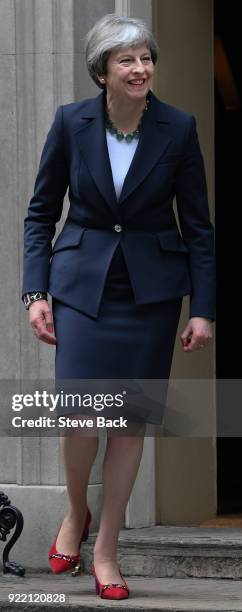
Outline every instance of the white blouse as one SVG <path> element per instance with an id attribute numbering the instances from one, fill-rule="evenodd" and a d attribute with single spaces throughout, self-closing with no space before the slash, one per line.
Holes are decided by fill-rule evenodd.
<path id="1" fill-rule="evenodd" d="M 107 130 L 106 131 L 106 135 L 110 161 L 116 194 L 118 199 L 121 193 L 124 180 L 129 168 L 136 150 L 138 143 L 138 139 L 134 138 L 131 142 L 128 143 L 124 140 L 118 141 L 116 137 Z"/>

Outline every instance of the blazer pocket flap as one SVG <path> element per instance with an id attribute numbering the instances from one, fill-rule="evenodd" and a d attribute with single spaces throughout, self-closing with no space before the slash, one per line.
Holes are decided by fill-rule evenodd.
<path id="1" fill-rule="evenodd" d="M 165 250 L 176 251 L 188 253 L 189 250 L 184 242 L 182 238 L 179 234 L 160 232 L 158 236 L 160 243 L 161 248 Z"/>
<path id="2" fill-rule="evenodd" d="M 52 254 L 53 254 L 60 250 L 76 247 L 80 244 L 85 228 L 71 225 L 68 225 L 63 228 L 54 245 L 52 250 Z"/>

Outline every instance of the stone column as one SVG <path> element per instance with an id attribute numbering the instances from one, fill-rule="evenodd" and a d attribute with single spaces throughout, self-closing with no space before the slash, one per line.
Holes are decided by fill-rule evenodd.
<path id="1" fill-rule="evenodd" d="M 155 94 L 162 100 L 195 115 L 201 148 L 204 159 L 208 188 L 209 202 L 212 222 L 214 222 L 214 81 L 213 42 L 213 4 L 212 0 L 153 0 L 153 18 L 154 30 L 160 49 L 160 57 L 156 69 Z M 188 437 L 157 439 L 156 485 L 157 489 L 157 521 L 166 524 L 191 524 L 202 521 L 216 513 L 216 437 L 199 437 L 199 433 L 197 438 Z M 189 354 L 184 354 L 181 347 L 180 336 L 188 320 L 189 312 L 189 298 L 184 298 L 181 320 L 179 325 L 171 375 L 171 379 L 182 379 L 209 380 L 215 378 L 215 343 L 211 342 L 205 349 Z M 207 411 L 216 418 L 215 390 L 208 403 L 205 393 L 194 395 L 194 385 L 186 385 L 187 401 L 201 415 Z M 167 402 L 176 419 L 182 418 L 181 403 L 176 404 L 169 393 Z M 205 389 L 210 390 L 207 383 Z"/>

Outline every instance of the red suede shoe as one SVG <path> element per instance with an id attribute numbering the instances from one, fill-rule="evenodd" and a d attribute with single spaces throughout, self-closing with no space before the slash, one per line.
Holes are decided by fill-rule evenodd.
<path id="1" fill-rule="evenodd" d="M 98 579 L 95 570 L 94 563 L 92 566 L 92 572 L 95 578 L 95 582 L 96 594 L 100 596 L 101 598 L 106 599 L 113 599 L 117 600 L 124 599 L 128 598 L 130 593 L 129 589 L 122 575 L 120 569 L 120 575 L 123 580 L 125 584 L 117 584 L 113 583 L 107 584 L 101 584 Z"/>
<path id="2" fill-rule="evenodd" d="M 55 540 L 50 549 L 49 554 L 49 561 L 52 571 L 56 574 L 58 574 L 72 569 L 72 577 L 79 573 L 80 567 L 80 553 L 76 555 L 72 556 L 64 554 L 58 552 L 56 548 L 56 542 L 58 535 L 57 533 Z M 86 519 L 82 535 L 79 546 L 80 547 L 82 542 L 87 540 L 89 535 L 89 527 L 91 520 L 92 516 L 88 507 L 87 512 Z M 59 534 L 60 528 L 58 532 Z"/>

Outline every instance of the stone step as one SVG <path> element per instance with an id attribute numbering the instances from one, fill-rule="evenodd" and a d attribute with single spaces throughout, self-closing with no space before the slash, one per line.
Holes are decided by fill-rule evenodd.
<path id="1" fill-rule="evenodd" d="M 176 578 L 211 578 L 242 579 L 242 530 L 237 528 L 209 528 L 177 526 L 156 526 L 147 528 L 131 529 L 122 529 L 119 536 L 118 559 L 122 573 L 127 576 L 139 576 L 155 578 L 171 577 Z M 89 573 L 93 555 L 93 547 L 96 537 L 96 533 L 91 533 L 87 542 L 83 543 L 81 548 L 82 554 L 83 569 L 85 573 Z"/>
<path id="2" fill-rule="evenodd" d="M 30 612 L 70 612 L 70 610 L 81 612 L 91 612 L 102 609 L 106 612 L 122 612 L 130 610 L 134 612 L 242 612 L 242 581 L 208 579 L 202 580 L 194 578 L 185 580 L 181 578 L 152 578 L 130 577 L 127 581 L 130 591 L 130 598 L 122 601 L 109 601 L 102 599 L 94 593 L 94 578 L 89 575 L 84 575 L 73 577 L 66 573 L 56 576 L 51 573 L 36 573 L 26 572 L 25 576 L 21 578 L 10 574 L 0 575 L 0 612 L 16 612 L 16 610 L 22 610 Z M 9 600 L 9 593 L 19 596 L 11 604 Z M 52 597 L 52 602 L 46 602 L 47 594 Z M 57 601 L 60 593 L 65 601 Z"/>

